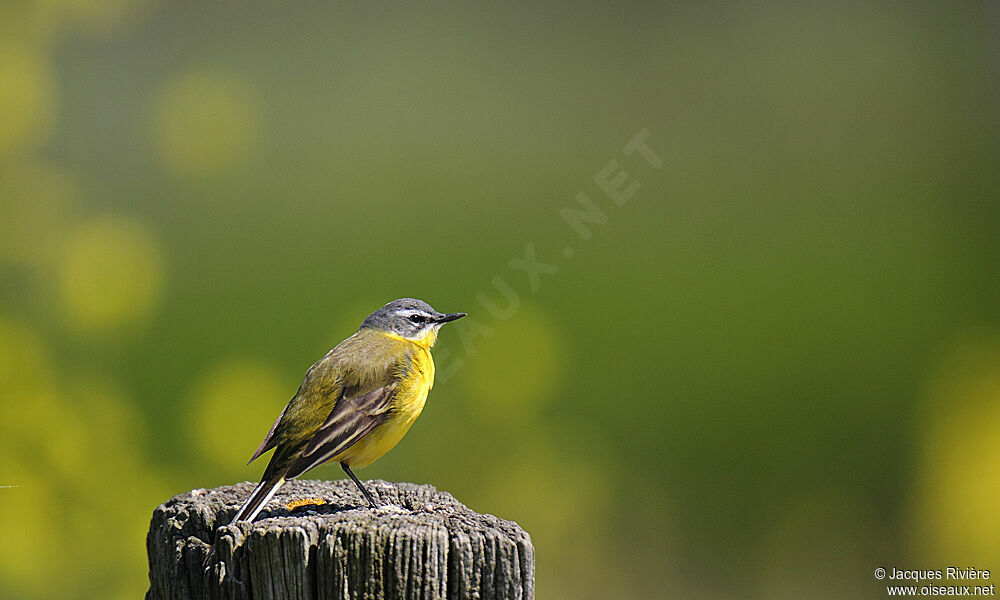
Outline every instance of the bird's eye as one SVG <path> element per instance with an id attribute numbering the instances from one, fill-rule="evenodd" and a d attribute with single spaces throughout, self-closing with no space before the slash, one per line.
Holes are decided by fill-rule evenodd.
<path id="1" fill-rule="evenodd" d="M 422 315 L 418 314 L 414 314 L 409 317 L 410 321 L 415 324 L 421 324 L 425 322 L 426 318 Z"/>

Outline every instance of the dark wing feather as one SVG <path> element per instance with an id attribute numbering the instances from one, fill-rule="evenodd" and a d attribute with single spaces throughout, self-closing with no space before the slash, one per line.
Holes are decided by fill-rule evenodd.
<path id="1" fill-rule="evenodd" d="M 260 445 L 249 460 L 247 464 L 251 463 L 262 454 L 277 445 L 277 440 L 273 437 L 276 429 L 284 416 L 288 408 L 287 404 L 275 421 L 271 428 Z"/>
<path id="2" fill-rule="evenodd" d="M 396 390 L 396 381 L 354 398 L 342 397 L 321 427 L 289 469 L 285 477 L 291 479 L 326 461 L 349 448 L 371 432 L 389 417 L 392 406 L 392 398 Z"/>

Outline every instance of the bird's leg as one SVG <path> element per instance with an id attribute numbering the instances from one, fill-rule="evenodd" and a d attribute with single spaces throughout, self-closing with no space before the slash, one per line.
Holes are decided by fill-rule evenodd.
<path id="1" fill-rule="evenodd" d="M 340 464 L 342 468 L 351 478 L 361 491 L 371 505 L 371 508 L 377 508 L 378 506 L 372 496 L 365 487 L 350 469 L 346 462 L 341 462 Z"/>

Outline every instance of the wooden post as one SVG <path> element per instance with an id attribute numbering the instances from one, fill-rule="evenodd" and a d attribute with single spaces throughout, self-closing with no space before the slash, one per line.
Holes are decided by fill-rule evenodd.
<path id="1" fill-rule="evenodd" d="M 155 509 L 147 538 L 150 586 L 146 600 L 226 599 L 231 600 L 399 600 L 422 599 L 532 600 L 534 596 L 534 550 L 528 534 L 515 523 L 472 511 L 449 494 L 430 486 L 372 480 L 365 485 L 383 506 L 372 510 L 350 480 L 331 481 L 292 481 L 285 484 L 253 523 L 229 523 L 255 485 L 246 483 L 209 490 L 200 489 L 174 497 Z M 201 566 L 214 548 L 207 569 Z"/>

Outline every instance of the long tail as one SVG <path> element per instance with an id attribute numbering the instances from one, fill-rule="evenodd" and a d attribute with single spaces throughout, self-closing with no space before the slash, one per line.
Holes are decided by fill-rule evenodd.
<path id="1" fill-rule="evenodd" d="M 252 521 L 265 506 L 277 490 L 285 481 L 284 477 L 279 477 L 275 479 L 270 479 L 266 478 L 261 481 L 241 507 L 234 518 L 231 522 L 235 522 L 243 520 Z M 202 563 L 203 569 L 207 569 L 210 565 L 215 554 L 215 548 L 212 547 Z"/>
<path id="2" fill-rule="evenodd" d="M 275 478 L 266 478 L 261 481 L 241 507 L 232 521 L 234 522 L 243 520 L 252 521 L 264 507 L 278 489 L 285 481 L 285 477 L 279 477 Z"/>

